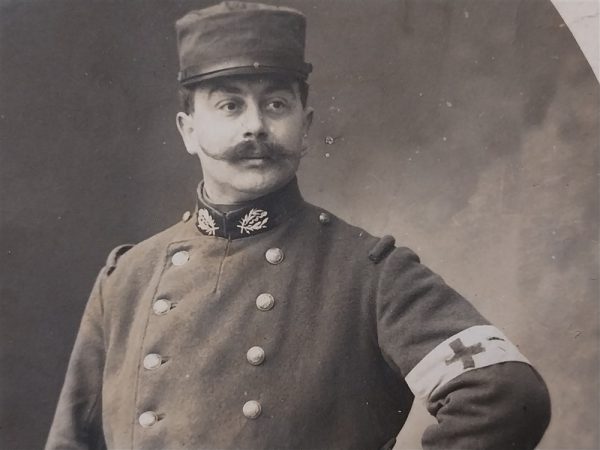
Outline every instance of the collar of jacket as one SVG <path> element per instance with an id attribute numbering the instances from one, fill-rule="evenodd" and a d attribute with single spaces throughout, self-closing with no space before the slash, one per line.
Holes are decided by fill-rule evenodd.
<path id="1" fill-rule="evenodd" d="M 253 236 L 270 230 L 282 223 L 298 210 L 303 202 L 298 186 L 296 177 L 285 186 L 277 191 L 244 204 L 241 208 L 226 212 L 221 212 L 212 204 L 204 198 L 202 181 L 198 188 L 198 202 L 196 210 L 196 226 L 203 235 L 232 239 L 238 239 Z"/>

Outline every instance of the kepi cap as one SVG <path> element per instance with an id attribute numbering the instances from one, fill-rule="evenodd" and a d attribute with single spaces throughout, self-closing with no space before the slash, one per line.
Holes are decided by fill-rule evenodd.
<path id="1" fill-rule="evenodd" d="M 217 5 L 190 12 L 176 22 L 177 37 L 180 69 L 178 79 L 182 85 L 188 86 L 206 79 L 224 76 L 243 74 L 278 73 L 302 79 L 306 79 L 312 70 L 312 65 L 304 61 L 306 26 L 306 17 L 295 9 L 262 4 L 233 1 L 226 1 Z"/>

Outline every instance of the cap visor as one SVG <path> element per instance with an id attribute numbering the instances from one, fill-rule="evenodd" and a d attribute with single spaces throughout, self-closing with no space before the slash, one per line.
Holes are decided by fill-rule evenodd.
<path id="1" fill-rule="evenodd" d="M 260 66 L 246 66 L 224 69 L 202 74 L 189 77 L 181 81 L 182 86 L 189 86 L 202 81 L 221 77 L 225 77 L 241 75 L 249 75 L 272 74 L 284 75 L 295 78 L 306 79 L 308 75 L 299 71 L 279 67 L 258 65 Z"/>

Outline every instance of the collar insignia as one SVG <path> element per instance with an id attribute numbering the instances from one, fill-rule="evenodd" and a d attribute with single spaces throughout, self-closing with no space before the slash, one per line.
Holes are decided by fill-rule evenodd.
<path id="1" fill-rule="evenodd" d="M 252 208 L 239 222 L 237 226 L 242 234 L 246 233 L 250 235 L 251 234 L 256 231 L 267 228 L 266 224 L 269 220 L 267 211 L 260 209 Z"/>
<path id="2" fill-rule="evenodd" d="M 190 221 L 201 234 L 213 237 L 232 239 L 237 239 L 254 236 L 272 229 L 286 221 L 300 209 L 304 203 L 299 191 L 296 179 L 293 179 L 284 187 L 274 192 L 239 206 L 236 210 L 220 211 L 218 205 L 211 204 L 204 196 L 202 182 L 198 188 L 198 199 L 195 224 Z"/>
<path id="3" fill-rule="evenodd" d="M 210 214 L 207 209 L 203 208 L 198 210 L 197 221 L 198 228 L 206 234 L 210 236 L 215 236 L 216 231 L 220 228 L 216 226 L 216 223 L 214 219 Z"/>

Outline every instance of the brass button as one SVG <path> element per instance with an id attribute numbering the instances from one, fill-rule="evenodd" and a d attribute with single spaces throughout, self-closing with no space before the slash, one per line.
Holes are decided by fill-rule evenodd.
<path id="1" fill-rule="evenodd" d="M 284 254 L 282 250 L 279 248 L 271 248 L 266 251 L 265 256 L 267 261 L 271 264 L 276 265 L 282 262 L 284 258 Z"/>
<path id="2" fill-rule="evenodd" d="M 157 299 L 159 300 L 155 301 L 152 307 L 153 311 L 156 315 L 163 315 L 169 312 L 171 308 L 172 304 L 172 302 L 168 300 L 164 299 Z"/>
<path id="3" fill-rule="evenodd" d="M 265 359 L 265 352 L 262 348 L 258 346 L 254 346 L 247 351 L 247 361 L 251 364 L 257 366 L 263 363 Z"/>
<path id="4" fill-rule="evenodd" d="M 143 360 L 143 365 L 145 369 L 151 370 L 155 369 L 161 366 L 162 362 L 162 357 L 158 354 L 152 353 L 147 355 L 146 355 Z"/>
<path id="5" fill-rule="evenodd" d="M 138 419 L 139 423 L 142 427 L 147 428 L 151 427 L 157 423 L 158 421 L 158 415 L 153 411 L 146 411 L 141 414 Z"/>
<path id="6" fill-rule="evenodd" d="M 271 294 L 267 293 L 261 293 L 256 299 L 256 305 L 259 310 L 263 311 L 267 311 L 272 309 L 274 305 L 275 301 L 273 296 Z"/>
<path id="7" fill-rule="evenodd" d="M 182 217 L 182 221 L 185 222 L 189 221 L 192 215 L 190 211 L 185 211 Z"/>
<path id="8" fill-rule="evenodd" d="M 259 417 L 261 413 L 261 406 L 259 402 L 254 400 L 253 400 L 246 402 L 243 407 L 243 413 L 246 418 L 251 419 L 255 419 Z"/>
<path id="9" fill-rule="evenodd" d="M 180 266 L 186 263 L 189 259 L 189 253 L 186 251 L 177 251 L 171 258 L 173 265 L 178 266 Z"/>

